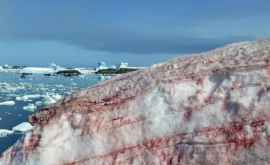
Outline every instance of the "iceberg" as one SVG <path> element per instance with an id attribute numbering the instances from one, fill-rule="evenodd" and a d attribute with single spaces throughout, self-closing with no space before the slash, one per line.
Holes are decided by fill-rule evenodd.
<path id="1" fill-rule="evenodd" d="M 18 132 L 25 133 L 30 131 L 34 128 L 33 127 L 30 123 L 26 122 L 24 122 L 12 128 L 13 133 L 14 132 Z"/>
<path id="2" fill-rule="evenodd" d="M 13 101 L 7 101 L 3 102 L 0 102 L 0 106 L 14 106 L 16 103 Z"/>
<path id="3" fill-rule="evenodd" d="M 22 133 L 26 133 L 32 130 L 33 128 L 33 127 L 30 123 L 26 122 L 24 122 L 12 128 L 12 130 L 4 129 L 0 129 L 0 138 L 3 138 L 13 134 L 16 132 Z"/>
<path id="4" fill-rule="evenodd" d="M 55 72 L 56 71 L 52 68 L 40 67 L 27 67 L 22 69 L 21 68 L 20 73 L 24 73 L 37 74 L 50 74 Z"/>
<path id="5" fill-rule="evenodd" d="M 0 138 L 3 138 L 8 136 L 14 133 L 13 132 L 13 131 L 5 129 L 0 129 Z"/>
<path id="6" fill-rule="evenodd" d="M 54 63 L 52 63 L 48 66 L 51 68 L 56 71 L 63 70 L 65 70 L 65 68 L 58 65 Z"/>
<path id="7" fill-rule="evenodd" d="M 43 104 L 43 102 L 41 101 L 36 101 L 35 104 L 37 106 L 42 106 Z"/>
<path id="8" fill-rule="evenodd" d="M 128 63 L 124 62 L 121 62 L 118 67 L 119 68 L 128 68 Z"/>
<path id="9" fill-rule="evenodd" d="M 32 104 L 28 104 L 28 105 L 23 107 L 23 110 L 33 112 L 37 109 L 37 106 L 31 103 Z"/>
<path id="10" fill-rule="evenodd" d="M 102 61 L 98 63 L 98 65 L 95 69 L 96 72 L 100 70 L 109 69 L 109 68 L 105 62 L 103 61 Z"/>
<path id="11" fill-rule="evenodd" d="M 53 104 L 54 104 L 58 101 L 62 99 L 62 96 L 58 94 L 51 94 L 53 95 L 48 94 L 44 97 L 44 102 L 42 103 L 46 106 Z"/>
<path id="12" fill-rule="evenodd" d="M 28 101 L 32 99 L 37 99 L 43 97 L 43 96 L 38 94 L 35 94 L 31 95 L 27 95 L 20 97 L 21 96 L 16 97 L 16 101 Z"/>

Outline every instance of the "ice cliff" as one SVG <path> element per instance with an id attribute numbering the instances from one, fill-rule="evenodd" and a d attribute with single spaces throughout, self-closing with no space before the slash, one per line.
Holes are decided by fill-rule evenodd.
<path id="1" fill-rule="evenodd" d="M 234 44 L 208 52 L 194 55 L 190 57 L 178 58 L 163 64 L 159 64 L 142 71 L 138 71 L 119 76 L 73 95 L 33 116 L 29 120 L 35 127 L 33 131 L 29 133 L 3 154 L 0 160 L 0 165 L 158 165 L 162 164 L 181 165 L 239 165 L 270 164 L 270 45 L 270 41 L 246 42 Z"/>

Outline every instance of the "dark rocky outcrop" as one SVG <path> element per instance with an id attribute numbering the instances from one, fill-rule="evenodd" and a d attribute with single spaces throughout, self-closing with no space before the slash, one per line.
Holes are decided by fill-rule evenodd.
<path id="1" fill-rule="evenodd" d="M 71 70 L 64 70 L 56 72 L 56 75 L 61 75 L 67 77 L 77 76 L 81 75 L 81 72 L 77 70 L 69 69 Z"/>
<path id="2" fill-rule="evenodd" d="M 118 74 L 122 74 L 130 72 L 136 71 L 139 69 L 127 68 L 122 68 L 116 69 L 108 68 L 110 69 L 105 69 L 99 70 L 96 72 L 94 73 L 98 74 L 107 75 Z"/>

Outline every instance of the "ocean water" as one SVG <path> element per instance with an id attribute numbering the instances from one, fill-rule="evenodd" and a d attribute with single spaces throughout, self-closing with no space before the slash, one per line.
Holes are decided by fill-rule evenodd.
<path id="1" fill-rule="evenodd" d="M 101 80 L 99 76 L 93 75 L 87 75 L 76 77 L 69 77 L 57 76 L 47 77 L 43 75 L 30 75 L 25 78 L 21 78 L 19 74 L 13 73 L 0 73 L 0 122 L 0 129 L 11 129 L 15 126 L 23 122 L 27 121 L 28 116 L 36 112 L 41 108 L 47 105 L 55 102 L 65 96 L 70 94 L 75 91 L 84 89 L 97 83 Z M 6 137 L 0 137 L 0 154 L 9 147 L 16 142 L 21 135 L 17 134 L 13 134 Z M 7 102 L 3 105 L 1 105 L 2 102 Z"/>

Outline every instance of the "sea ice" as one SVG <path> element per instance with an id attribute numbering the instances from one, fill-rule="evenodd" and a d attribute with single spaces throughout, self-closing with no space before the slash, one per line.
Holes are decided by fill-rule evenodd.
<path id="1" fill-rule="evenodd" d="M 58 94 L 47 94 L 44 98 L 44 103 L 42 103 L 46 106 L 51 104 L 55 104 L 58 100 L 62 99 L 62 96 Z"/>
<path id="2" fill-rule="evenodd" d="M 34 94 L 32 95 L 27 95 L 20 97 L 21 96 L 16 97 L 16 100 L 19 101 L 30 101 L 32 99 L 37 99 L 42 97 L 43 96 L 38 94 Z"/>
<path id="3" fill-rule="evenodd" d="M 37 106 L 42 106 L 43 104 L 43 102 L 41 101 L 36 101 L 35 104 Z"/>
<path id="4" fill-rule="evenodd" d="M 30 123 L 26 122 L 24 122 L 12 128 L 12 131 L 15 132 L 15 131 L 24 133 L 32 130 L 33 128 L 33 127 Z"/>
<path id="5" fill-rule="evenodd" d="M 23 110 L 33 112 L 37 109 L 37 106 L 31 103 L 32 104 L 28 104 L 28 105 L 23 107 Z"/>
<path id="6" fill-rule="evenodd" d="M 0 106 L 14 106 L 16 103 L 13 101 L 7 101 L 3 102 L 0 102 Z"/>
<path id="7" fill-rule="evenodd" d="M 16 92 L 18 90 L 24 88 L 18 85 L 6 83 L 4 82 L 5 83 L 0 83 L 0 92 L 3 93 L 7 93 Z"/>
<path id="8" fill-rule="evenodd" d="M 0 129 L 0 138 L 3 138 L 8 136 L 14 133 L 13 132 L 13 131 L 5 129 Z"/>

